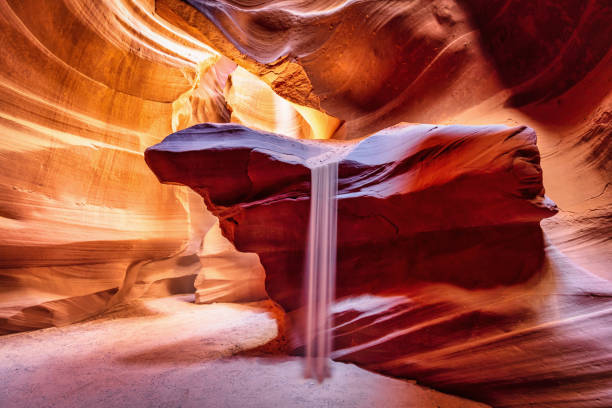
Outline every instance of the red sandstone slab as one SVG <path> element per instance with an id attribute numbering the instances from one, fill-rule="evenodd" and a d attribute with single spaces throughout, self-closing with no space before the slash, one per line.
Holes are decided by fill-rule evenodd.
<path id="1" fill-rule="evenodd" d="M 219 218 L 224 233 L 240 251 L 257 252 L 266 271 L 266 288 L 270 297 L 284 307 L 296 329 L 293 352 L 300 353 L 301 292 L 310 189 L 308 162 L 329 147 L 339 155 L 337 302 L 334 307 L 334 358 L 397 377 L 412 378 L 436 388 L 501 406 L 608 406 L 610 346 L 611 285 L 575 267 L 553 248 L 546 246 L 538 221 L 557 212 L 555 205 L 545 198 L 534 131 L 526 127 L 401 125 L 349 144 L 298 141 L 258 132 L 237 125 L 201 125 L 177 133 L 145 152 L 145 159 L 161 181 L 186 184 L 203 195 L 210 210 Z"/>
<path id="2" fill-rule="evenodd" d="M 355 142 L 319 142 L 299 140 L 258 132 L 235 124 L 202 124 L 176 133 L 146 151 L 145 159 L 161 181 L 188 185 L 204 197 L 208 207 L 220 219 L 223 232 L 242 252 L 257 252 L 266 271 L 268 293 L 289 311 L 299 307 L 303 260 L 309 208 L 310 180 L 309 166 L 316 158 L 331 154 L 339 160 L 338 214 L 338 296 L 371 290 L 378 286 L 395 287 L 420 282 L 445 282 L 468 288 L 488 287 L 525 281 L 541 266 L 543 243 L 539 221 L 554 214 L 557 208 L 544 195 L 535 133 L 527 127 L 400 125 Z"/>

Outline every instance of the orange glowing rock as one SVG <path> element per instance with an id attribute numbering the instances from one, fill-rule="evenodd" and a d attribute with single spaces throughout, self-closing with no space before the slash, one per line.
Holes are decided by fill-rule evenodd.
<path id="1" fill-rule="evenodd" d="M 121 302 L 140 296 L 151 289 L 160 295 L 194 289 L 193 284 L 201 264 L 185 262 L 183 249 L 198 238 L 190 235 L 190 215 L 204 210 L 201 199 L 190 207 L 192 193 L 181 187 L 160 186 L 142 160 L 144 148 L 159 141 L 172 130 L 173 102 L 196 85 L 200 70 L 213 68 L 221 57 L 217 52 L 188 36 L 152 12 L 151 2 L 131 2 L 66 0 L 40 3 L 5 1 L 0 4 L 0 29 L 3 38 L 0 81 L 0 267 L 0 334 L 66 324 L 98 314 Z M 225 114 L 212 101 L 206 115 L 198 115 L 197 120 L 215 120 Z M 222 90 L 211 86 L 207 91 L 209 100 L 223 99 Z"/>
<path id="2" fill-rule="evenodd" d="M 607 347 L 612 250 L 611 230 L 610 137 L 612 126 L 612 9 L 608 1 L 545 0 L 286 1 L 198 0 L 63 0 L 43 2 L 5 1 L 0 3 L 0 28 L 3 34 L 0 88 L 0 334 L 70 323 L 100 313 L 132 298 L 195 291 L 197 302 L 255 300 L 265 296 L 263 268 L 254 253 L 240 253 L 230 242 L 261 252 L 270 291 L 299 320 L 299 308 L 290 301 L 299 290 L 301 246 L 282 254 L 281 248 L 302 238 L 304 196 L 290 203 L 273 217 L 263 204 L 251 202 L 240 222 L 261 220 L 228 241 L 219 231 L 235 231 L 228 217 L 218 226 L 198 195 L 178 186 L 161 186 L 142 161 L 143 150 L 168 134 L 202 122 L 231 122 L 299 138 L 363 138 L 399 122 L 481 125 L 492 123 L 525 124 L 537 131 L 545 178 L 540 180 L 534 145 L 525 131 L 494 148 L 516 177 L 482 168 L 482 183 L 446 180 L 465 165 L 462 149 L 451 149 L 454 159 L 427 159 L 418 179 L 403 175 L 414 189 L 399 210 L 393 206 L 372 218 L 363 213 L 385 190 L 352 201 L 362 202 L 342 228 L 357 249 L 344 251 L 344 300 L 337 305 L 336 358 L 393 375 L 404 376 L 503 405 L 612 406 L 606 398 L 610 351 Z M 279 177 L 305 177 L 299 191 L 307 192 L 307 176 L 297 164 L 281 174 L 263 160 L 254 162 L 257 184 L 241 183 L 231 189 L 275 194 Z M 367 275 L 356 277 L 352 288 L 345 272 L 377 256 L 377 269 L 404 270 L 410 266 L 419 285 L 404 286 Z M 536 180 L 562 209 L 557 216 L 542 220 L 543 238 L 536 221 L 552 212 L 532 204 L 513 180 Z M 413 226 L 404 230 L 407 248 L 389 245 L 398 225 Z M 521 139 L 525 144 L 514 157 L 497 149 Z M 479 200 L 494 197 L 493 203 L 517 203 L 507 213 Z M 430 221 L 438 218 L 466 222 L 446 230 Z M 505 217 L 528 217 L 528 222 L 490 226 Z M 253 249 L 254 236 L 277 237 Z M 468 216 L 480 220 L 470 236 L 466 229 Z M 608 280 L 599 280 L 573 265 L 565 257 Z M 429 194 L 437 184 L 442 198 L 454 193 L 453 202 Z M 234 180 L 235 171 L 223 166 L 225 179 Z M 398 185 L 375 181 L 373 185 L 394 190 Z M 279 218 L 291 219 L 289 233 Z M 436 248 L 455 251 L 445 258 Z M 546 203 L 536 193 L 535 204 Z M 476 247 L 479 238 L 489 246 Z"/>

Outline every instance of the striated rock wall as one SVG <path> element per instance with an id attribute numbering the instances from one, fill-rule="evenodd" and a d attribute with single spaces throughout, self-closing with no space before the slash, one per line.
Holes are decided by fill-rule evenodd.
<path id="1" fill-rule="evenodd" d="M 0 4 L 0 28 L 6 41 L 0 53 L 0 212 L 0 333 L 67 324 L 101 312 L 118 303 L 142 295 L 157 295 L 198 290 L 197 301 L 244 300 L 264 298 L 261 266 L 227 246 L 199 197 L 181 187 L 161 186 L 142 160 L 143 150 L 172 132 L 202 122 L 252 121 L 254 106 L 274 97 L 287 106 L 287 112 L 295 118 L 293 129 L 281 128 L 282 117 L 276 117 L 275 106 L 259 115 L 262 126 L 302 137 L 329 137 L 341 122 L 316 111 L 313 119 L 273 93 L 263 82 L 253 76 L 246 85 L 237 80 L 236 64 L 155 14 L 154 1 L 101 1 L 65 0 L 50 2 L 7 1 Z"/>
<path id="2" fill-rule="evenodd" d="M 231 222 L 217 224 L 198 196 L 179 186 L 160 186 L 143 162 L 143 150 L 168 134 L 202 122 L 238 122 L 257 129 L 298 137 L 347 139 L 363 137 L 400 122 L 481 125 L 495 123 L 536 129 L 547 194 L 562 208 L 558 216 L 542 221 L 545 237 L 534 227 L 496 230 L 477 225 L 462 248 L 453 234 L 411 231 L 419 236 L 401 248 L 380 244 L 396 234 L 396 223 L 356 212 L 359 223 L 380 225 L 380 236 L 361 237 L 382 260 L 375 267 L 395 269 L 408 252 L 420 278 L 434 276 L 422 290 L 404 289 L 398 301 L 384 285 L 361 298 L 358 284 L 350 290 L 357 298 L 340 304 L 336 357 L 395 375 L 414 377 L 451 391 L 465 390 L 501 405 L 520 405 L 534 400 L 559 406 L 610 406 L 598 393 L 605 387 L 608 350 L 603 346 L 609 295 L 606 282 L 597 280 L 572 263 L 609 280 L 612 260 L 610 154 L 612 98 L 612 6 L 602 0 L 522 1 L 439 0 L 433 1 L 281 1 L 127 0 L 28 2 L 10 0 L 0 3 L 0 27 L 4 40 L 0 58 L 0 333 L 64 324 L 91 316 L 132 297 L 195 290 L 198 302 L 248 300 L 264 297 L 262 266 L 253 254 L 239 254 L 219 231 L 233 228 Z M 298 248 L 281 255 L 270 253 L 261 257 L 267 269 L 286 265 L 284 272 L 301 270 Z M 411 194 L 436 203 L 439 214 L 482 215 L 470 207 L 461 212 L 433 196 Z M 281 234 L 268 247 L 289 243 L 264 213 L 255 228 Z M 476 198 L 462 195 L 460 189 L 492 187 L 485 179 L 457 185 L 456 199 L 467 204 Z M 532 266 L 517 276 L 520 260 L 507 254 L 535 249 Z M 291 298 L 300 282 L 288 280 L 275 289 L 273 296 Z M 522 177 L 530 178 L 531 147 L 514 166 Z M 456 255 L 435 264 L 426 259 L 443 259 L 433 248 L 454 247 Z M 469 247 L 484 237 L 492 246 L 472 257 Z M 360 264 L 363 251 L 346 251 L 345 265 Z M 440 159 L 433 175 L 455 174 Z M 472 281 L 449 279 L 470 276 L 463 271 L 481 270 Z M 386 355 L 390 344 L 407 351 L 400 355 Z M 258 172 L 263 187 L 277 177 Z M 505 273 L 497 275 L 486 272 L 486 261 Z M 266 271 L 269 284 L 286 278 Z M 517 187 L 505 178 L 498 191 Z M 516 392 L 512 400 L 504 389 L 510 383 Z M 403 213 L 391 206 L 383 217 Z M 445 314 L 449 319 L 428 318 Z"/>
<path id="3" fill-rule="evenodd" d="M 0 63 L 0 334 L 64 324 L 90 316 L 131 298 L 197 290 L 198 302 L 249 300 L 264 297 L 264 273 L 272 292 L 299 321 L 299 304 L 291 304 L 299 288 L 301 245 L 282 253 L 274 249 L 296 241 L 303 229 L 307 173 L 295 165 L 287 166 L 283 188 L 295 187 L 300 197 L 280 212 L 271 218 L 263 202 L 251 201 L 240 235 L 219 206 L 222 224 L 205 209 L 201 198 L 182 186 L 161 186 L 143 162 L 143 151 L 169 134 L 202 122 L 236 122 L 261 130 L 295 137 L 348 139 L 364 137 L 401 122 L 479 125 L 501 123 L 517 129 L 527 149 L 501 155 L 520 180 L 539 179 L 530 132 L 519 125 L 536 129 L 546 192 L 560 207 L 559 215 L 542 220 L 543 237 L 536 222 L 550 211 L 527 202 L 504 171 L 448 183 L 440 177 L 454 175 L 466 163 L 429 156 L 417 158 L 401 171 L 377 163 L 366 173 L 345 174 L 345 182 L 356 183 L 355 174 L 373 183 L 356 208 L 345 207 L 345 242 L 370 251 L 346 249 L 342 269 L 349 270 L 375 254 L 371 268 L 391 271 L 394 278 L 373 286 L 377 276 L 346 277 L 342 282 L 347 298 L 337 306 L 336 357 L 388 374 L 409 377 L 504 406 L 612 406 L 604 391 L 610 389 L 607 347 L 612 250 L 610 154 L 612 93 L 612 6 L 605 0 L 530 1 L 526 0 L 345 1 L 69 0 L 31 2 L 7 0 L 0 3 Z M 365 209 L 381 200 L 375 186 L 395 188 L 389 181 L 422 159 L 433 163 L 407 184 L 444 183 L 439 193 L 416 192 L 373 217 Z M 231 188 L 245 195 L 222 200 L 246 200 L 252 190 L 262 196 L 287 193 L 276 189 L 279 175 L 257 154 L 257 186 L 243 180 Z M 478 210 L 481 197 L 488 197 L 487 205 L 514 202 L 509 214 L 529 214 L 529 226 L 489 225 L 491 219 Z M 460 158 L 469 146 L 491 153 L 507 144 L 481 145 L 468 137 L 469 143 L 449 149 Z M 424 221 L 443 218 L 461 227 L 463 242 L 452 231 Z M 253 253 L 238 253 L 229 241 L 236 240 L 250 250 L 261 252 L 266 272 Z M 276 237 L 254 248 L 247 244 L 259 230 Z M 409 261 L 422 286 L 399 275 Z M 296 217 L 289 232 L 275 217 Z M 428 213 L 411 218 L 412 200 Z M 401 234 L 404 247 L 386 244 Z M 434 249 L 442 247 L 454 254 L 445 258 Z M 350 225 L 374 231 L 365 237 Z M 397 228 L 418 219 L 418 228 Z"/>
<path id="4" fill-rule="evenodd" d="M 606 238 L 610 235 L 610 172 L 602 162 L 608 161 L 611 136 L 606 118 L 612 110 L 612 31 L 612 6 L 604 0 L 518 1 L 445 0 L 427 1 L 327 1 L 323 2 L 222 0 L 156 0 L 156 8 L 160 15 L 186 30 L 269 83 L 276 92 L 294 102 L 320 108 L 344 121 L 343 131 L 335 134 L 336 139 L 361 137 L 401 122 L 481 125 L 499 122 L 510 126 L 527 125 L 537 130 L 543 165 L 549 176 L 544 180 L 548 193 L 561 207 L 561 217 L 542 223 L 551 240 L 577 263 L 610 280 L 612 241 Z"/>
<path id="5" fill-rule="evenodd" d="M 166 259 L 181 252 L 190 241 L 189 192 L 179 187 L 161 186 L 142 161 L 143 149 L 172 131 L 173 101 L 196 84 L 195 80 L 203 65 L 214 63 L 219 58 L 215 52 L 183 34 L 154 14 L 151 2 L 107 1 L 94 2 L 68 0 L 47 2 L 4 1 L 0 5 L 0 29 L 3 35 L 0 78 L 0 291 L 0 334 L 69 323 L 103 311 L 121 300 L 143 293 L 152 282 L 191 276 L 191 291 L 197 269 L 194 263 L 173 264 Z"/>
<path id="6" fill-rule="evenodd" d="M 523 107 L 534 102 L 549 101 L 560 96 L 582 80 L 606 59 L 612 48 L 612 29 L 607 23 L 612 16 L 612 8 L 605 0 L 589 1 L 570 0 L 533 2 L 527 1 L 438 0 L 432 1 L 329 1 L 325 2 L 277 1 L 252 2 L 239 0 L 208 1 L 204 0 L 157 0 L 156 6 L 163 17 L 188 25 L 224 54 L 271 83 L 277 92 L 299 103 L 319 107 L 346 120 L 353 136 L 371 132 L 403 121 L 437 123 L 448 119 L 503 90 L 510 90 L 505 102 L 510 106 Z M 288 64 L 296 65 L 295 69 L 277 69 Z M 306 86 L 293 86 L 298 77 Z"/>

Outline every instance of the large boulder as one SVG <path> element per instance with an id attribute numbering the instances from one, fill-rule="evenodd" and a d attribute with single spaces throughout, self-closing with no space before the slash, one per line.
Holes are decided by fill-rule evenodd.
<path id="1" fill-rule="evenodd" d="M 238 125 L 202 124 L 176 133 L 146 151 L 145 159 L 162 182 L 188 185 L 203 196 L 209 210 L 219 218 L 223 233 L 240 251 L 257 253 L 266 271 L 266 285 L 269 295 L 289 311 L 299 308 L 310 199 L 310 167 L 316 158 L 334 155 L 339 162 L 338 195 L 338 296 L 393 290 L 420 282 L 443 282 L 470 289 L 516 284 L 528 280 L 542 265 L 544 244 L 538 221 L 555 213 L 556 206 L 545 198 L 534 131 L 525 127 L 486 126 L 478 127 L 416 125 L 400 125 L 355 142 L 324 142 L 300 141 L 273 134 L 260 133 Z"/>
<path id="2" fill-rule="evenodd" d="M 338 161 L 338 247 L 337 298 L 334 307 L 334 359 L 356 363 L 365 368 L 397 377 L 411 378 L 443 390 L 500 406 L 609 406 L 611 348 L 607 340 L 611 335 L 612 285 L 576 267 L 544 240 L 538 221 L 556 213 L 556 206 L 544 196 L 535 133 L 527 127 L 400 125 L 355 142 L 313 142 L 253 131 L 244 126 L 201 124 L 174 134 L 145 152 L 145 160 L 162 182 L 187 185 L 203 196 L 209 210 L 218 217 L 223 234 L 241 251 L 257 253 L 266 272 L 266 289 L 271 298 L 283 306 L 297 330 L 293 346 L 298 354 L 304 256 L 310 197 L 310 166 L 322 159 Z"/>

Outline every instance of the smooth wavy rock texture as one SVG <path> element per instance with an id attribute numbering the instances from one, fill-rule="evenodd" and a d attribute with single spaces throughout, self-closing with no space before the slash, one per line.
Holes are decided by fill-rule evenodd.
<path id="1" fill-rule="evenodd" d="M 408 377 L 503 406 L 611 407 L 603 390 L 610 390 L 608 302 L 612 267 L 612 6 L 608 0 L 216 0 L 67 0 L 37 1 L 7 0 L 0 2 L 0 258 L 0 334 L 63 325 L 93 316 L 134 298 L 193 292 L 197 303 L 265 299 L 264 279 L 279 284 L 270 294 L 284 300 L 293 320 L 299 321 L 299 302 L 290 299 L 299 289 L 301 247 L 279 252 L 300 239 L 305 223 L 303 207 L 308 186 L 308 172 L 300 160 L 288 165 L 286 156 L 267 164 L 276 153 L 254 153 L 258 184 L 252 185 L 241 170 L 219 162 L 227 180 L 241 180 L 217 207 L 222 223 L 206 209 L 201 197 L 184 186 L 161 185 L 144 163 L 143 151 L 169 134 L 203 122 L 238 123 L 263 132 L 308 139 L 359 139 L 346 145 L 336 142 L 340 155 L 358 149 L 361 139 L 402 122 L 475 125 L 505 124 L 478 130 L 479 138 L 463 135 L 465 142 L 438 153 L 451 127 L 431 130 L 441 138 L 429 152 L 396 166 L 368 152 L 341 179 L 346 185 L 365 182 L 343 200 L 361 204 L 345 214 L 345 241 L 361 251 L 346 249 L 344 267 L 367 261 L 399 280 L 360 276 L 337 309 L 336 357 L 391 375 Z M 238 252 L 231 240 L 256 236 L 249 228 L 238 231 L 221 209 L 252 201 L 241 213 L 261 214 L 260 233 L 277 234 L 278 242 L 261 240 L 262 257 L 273 270 L 265 271 L 256 252 Z M 477 177 L 462 161 L 482 149 L 482 159 L 505 165 Z M 258 201 L 284 192 L 295 199 L 266 203 L 292 213 L 272 217 Z M 419 152 L 423 127 L 403 127 L 415 140 L 399 144 Z M 537 221 L 553 210 L 536 190 L 543 185 L 560 210 L 556 216 Z M 535 130 L 544 176 L 540 181 L 532 133 L 523 125 Z M 400 281 L 398 272 L 413 264 L 416 280 Z M 392 203 L 372 217 L 363 211 L 380 202 Z M 403 195 L 385 196 L 403 182 L 413 187 Z M 350 229 L 352 225 L 374 228 L 371 237 Z M 440 168 L 418 167 L 424 179 L 412 177 L 417 162 Z M 382 245 L 398 235 L 405 246 Z M 281 226 L 278 220 L 297 214 L 301 217 Z M 362 283 L 367 277 L 373 288 L 366 296 Z M 492 135 L 514 133 L 505 143 Z M 444 260 L 437 246 L 453 253 Z M 501 222 L 519 217 L 529 221 L 518 223 Z M 500 162 L 488 156 L 498 151 Z M 290 172 L 276 173 L 278 165 Z"/>
<path id="2" fill-rule="evenodd" d="M 499 406 L 521 406 L 527 403 L 572 407 L 581 397 L 605 407 L 610 401 L 607 362 L 612 351 L 606 340 L 610 334 L 612 284 L 575 267 L 545 241 L 538 221 L 556 214 L 556 206 L 545 197 L 534 131 L 525 127 L 400 125 L 354 142 L 325 142 L 298 141 L 273 134 L 260 133 L 238 125 L 201 124 L 174 134 L 145 151 L 145 159 L 162 182 L 186 184 L 203 196 L 209 210 L 219 218 L 224 235 L 241 251 L 257 253 L 266 271 L 266 290 L 289 314 L 298 333 L 302 314 L 301 296 L 310 186 L 310 167 L 323 160 L 338 160 L 338 261 L 333 358 L 394 376 L 413 378 L 431 386 Z M 292 348 L 300 353 L 301 341 L 296 337 Z"/>
<path id="3" fill-rule="evenodd" d="M 333 138 L 360 138 L 401 122 L 480 125 L 499 123 L 511 126 L 526 125 L 537 131 L 543 166 L 548 176 L 544 181 L 548 193 L 562 209 L 559 216 L 543 222 L 543 227 L 551 241 L 580 266 L 607 279 L 612 279 L 612 225 L 611 152 L 612 67 L 612 5 L 606 0 L 561 0 L 557 1 L 501 0 L 366 1 L 352 0 L 305 1 L 233 0 L 156 0 L 158 14 L 261 78 L 276 92 L 291 101 L 320 109 L 344 122 Z"/>
<path id="4" fill-rule="evenodd" d="M 0 5 L 0 28 L 3 40 L 0 76 L 0 265 L 0 334 L 70 323 L 103 312 L 115 304 L 146 294 L 193 292 L 196 275 L 200 272 L 199 247 L 215 218 L 206 213 L 201 198 L 181 187 L 161 186 L 142 160 L 144 149 L 178 128 L 202 121 L 226 120 L 230 116 L 223 96 L 225 63 L 219 54 L 156 16 L 149 1 L 96 1 L 67 0 L 46 2 L 1 1 Z M 199 220 L 210 216 L 209 224 Z"/>
<path id="5" fill-rule="evenodd" d="M 235 61 L 265 78 L 278 93 L 301 104 L 322 108 L 334 116 L 346 119 L 351 132 L 371 132 L 401 121 L 436 123 L 447 119 L 504 89 L 513 91 L 505 103 L 511 106 L 524 106 L 530 103 L 547 101 L 559 96 L 583 79 L 602 61 L 612 48 L 612 7 L 607 0 L 582 1 L 578 0 L 543 1 L 471 0 L 362 1 L 356 0 L 301 1 L 201 0 L 158 0 L 156 4 L 161 15 L 172 21 L 181 21 L 203 35 L 210 44 Z"/>
<path id="6" fill-rule="evenodd" d="M 4 41 L 0 87 L 1 142 L 0 221 L 1 225 L 0 320 L 1 332 L 25 330 L 72 322 L 103 311 L 126 295 L 133 282 L 142 282 L 144 291 L 154 281 L 156 293 L 190 290 L 201 259 L 187 269 L 168 267 L 164 257 L 195 254 L 204 237 L 225 252 L 224 237 L 208 234 L 214 223 L 198 198 L 177 187 L 159 186 L 142 162 L 142 151 L 170 133 L 203 122 L 238 122 L 257 129 L 310 138 L 352 138 L 367 135 L 399 122 L 529 125 L 538 132 L 547 191 L 563 209 L 559 216 L 542 222 L 549 238 L 577 264 L 610 279 L 610 136 L 612 59 L 609 21 L 612 7 L 604 1 L 561 0 L 557 2 L 503 1 L 352 1 L 280 2 L 145 0 L 98 1 L 68 0 L 40 3 L 9 0 L 0 4 L 0 20 Z M 261 276 L 261 270 L 230 250 L 206 263 L 210 275 L 221 282 L 230 270 L 250 270 L 249 279 Z M 163 261 L 146 279 L 136 264 L 158 258 Z M 196 285 L 214 286 L 200 274 Z M 200 292 L 202 299 L 215 299 L 216 294 Z M 240 299 L 228 293 L 217 293 L 223 299 Z"/>

